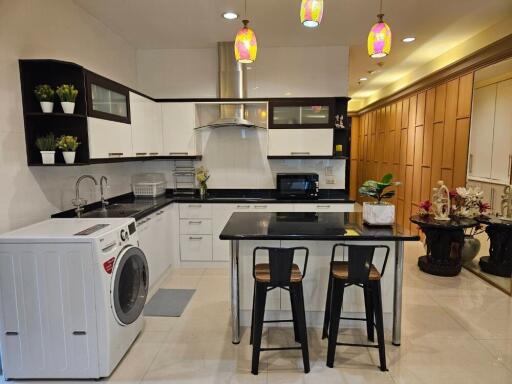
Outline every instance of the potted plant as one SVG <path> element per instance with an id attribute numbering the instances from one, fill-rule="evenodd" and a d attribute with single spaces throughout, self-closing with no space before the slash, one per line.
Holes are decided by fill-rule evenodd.
<path id="1" fill-rule="evenodd" d="M 68 84 L 63 84 L 56 88 L 56 92 L 60 99 L 62 108 L 64 113 L 71 114 L 74 112 L 75 105 L 75 101 L 78 94 L 78 90 L 72 85 Z"/>
<path id="2" fill-rule="evenodd" d="M 380 181 L 370 180 L 366 181 L 359 189 L 359 193 L 361 196 L 370 197 L 376 199 L 376 202 L 363 202 L 363 219 L 367 224 L 374 225 L 392 225 L 395 221 L 395 205 L 383 201 L 383 200 L 392 198 L 395 194 L 395 190 L 385 191 L 389 188 L 395 186 L 400 185 L 400 182 L 393 182 L 393 174 L 389 173 L 384 175 Z"/>
<path id="3" fill-rule="evenodd" d="M 58 138 L 57 143 L 57 147 L 63 151 L 63 156 L 66 164 L 73 164 L 75 160 L 75 156 L 77 148 L 80 144 L 78 141 L 77 137 L 65 135 L 63 135 Z"/>
<path id="4" fill-rule="evenodd" d="M 200 167 L 196 169 L 196 178 L 199 183 L 200 187 L 200 196 L 203 200 L 206 196 L 207 192 L 207 182 L 210 177 L 210 175 L 208 169 L 203 166 L 200 166 Z"/>
<path id="5" fill-rule="evenodd" d="M 35 87 L 34 92 L 37 99 L 40 103 L 41 108 L 43 113 L 52 113 L 54 104 L 54 97 L 55 91 L 49 85 L 45 84 L 40 84 Z"/>
<path id="6" fill-rule="evenodd" d="M 35 143 L 36 147 L 40 150 L 41 155 L 43 164 L 55 164 L 55 155 L 56 141 L 52 132 L 46 136 L 40 137 L 36 139 Z"/>

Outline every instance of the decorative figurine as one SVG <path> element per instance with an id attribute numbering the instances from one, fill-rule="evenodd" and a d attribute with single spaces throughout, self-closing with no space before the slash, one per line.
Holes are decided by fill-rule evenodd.
<path id="1" fill-rule="evenodd" d="M 336 115 L 335 118 L 335 127 L 338 128 L 345 128 L 343 121 L 343 115 Z"/>
<path id="2" fill-rule="evenodd" d="M 504 192 L 502 196 L 501 209 L 502 216 L 501 219 L 507 221 L 512 221 L 512 185 L 511 185 L 504 187 Z"/>
<path id="3" fill-rule="evenodd" d="M 450 215 L 450 192 L 442 180 L 437 183 L 439 187 L 433 189 L 432 204 L 433 211 L 435 216 L 434 219 L 440 221 L 446 221 L 450 220 L 449 213 Z"/>

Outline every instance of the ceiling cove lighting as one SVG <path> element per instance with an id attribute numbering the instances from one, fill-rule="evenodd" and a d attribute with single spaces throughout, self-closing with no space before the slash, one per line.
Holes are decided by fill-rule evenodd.
<path id="1" fill-rule="evenodd" d="M 238 18 L 238 14 L 233 11 L 227 11 L 222 14 L 222 16 L 223 18 L 229 20 L 234 20 Z"/>
<path id="2" fill-rule="evenodd" d="M 415 37 L 411 36 L 410 37 L 406 37 L 401 40 L 405 43 L 410 43 L 415 41 L 416 39 Z"/>
<path id="3" fill-rule="evenodd" d="M 377 16 L 378 22 L 372 26 L 368 36 L 368 53 L 370 57 L 375 58 L 381 58 L 389 55 L 391 48 L 391 41 L 392 37 L 390 28 L 383 20 L 384 15 L 382 11 L 382 0 L 380 2 L 380 12 Z"/>
<path id="4" fill-rule="evenodd" d="M 321 22 L 323 14 L 323 0 L 302 0 L 300 12 L 300 19 L 302 24 L 306 27 L 310 28 L 314 28 L 318 27 Z"/>
<path id="5" fill-rule="evenodd" d="M 361 77 L 359 80 L 361 82 L 366 81 L 369 79 L 366 77 Z"/>
<path id="6" fill-rule="evenodd" d="M 255 33 L 252 29 L 248 27 L 249 20 L 246 19 L 242 20 L 243 26 L 238 32 L 236 36 L 234 45 L 235 57 L 238 63 L 247 64 L 252 63 L 256 60 L 257 52 L 257 41 Z M 247 4 L 247 0 L 245 2 L 245 14 L 246 16 Z"/>

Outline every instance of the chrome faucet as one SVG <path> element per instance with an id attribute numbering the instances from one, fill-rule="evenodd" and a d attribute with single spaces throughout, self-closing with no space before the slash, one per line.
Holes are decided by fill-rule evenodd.
<path id="1" fill-rule="evenodd" d="M 104 197 L 104 183 L 106 188 L 107 185 L 108 187 L 108 180 L 106 176 L 101 176 L 100 181 L 100 189 L 102 208 L 104 210 L 106 210 L 106 208 L 109 204 L 109 203 Z"/>
<path id="2" fill-rule="evenodd" d="M 93 176 L 89 175 L 81 175 L 83 176 L 79 177 L 75 185 L 75 195 L 76 193 L 75 199 L 72 200 L 72 204 L 76 207 L 75 211 L 77 215 L 77 217 L 80 217 L 81 213 L 83 210 L 82 206 L 86 205 L 87 201 L 86 200 L 81 198 L 79 194 L 79 192 L 80 182 L 85 179 L 91 179 L 97 187 L 98 184 L 96 180 Z"/>

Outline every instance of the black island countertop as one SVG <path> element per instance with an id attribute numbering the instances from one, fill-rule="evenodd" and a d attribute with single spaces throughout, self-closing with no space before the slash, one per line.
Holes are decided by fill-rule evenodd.
<path id="1" fill-rule="evenodd" d="M 164 196 L 153 198 L 137 198 L 131 193 L 113 197 L 107 199 L 109 202 L 105 216 L 92 215 L 101 209 L 101 202 L 96 202 L 85 206 L 81 217 L 132 217 L 139 220 L 171 204 L 176 203 L 233 204 L 241 203 L 250 204 L 287 204 L 292 203 L 299 204 L 303 203 L 312 204 L 354 204 L 354 201 L 349 199 L 344 190 L 332 190 L 324 189 L 320 191 L 318 199 L 282 199 L 277 196 L 275 190 L 265 189 L 254 189 L 250 190 L 238 189 L 214 189 L 209 191 L 208 196 L 203 199 L 198 195 L 183 195 L 175 194 L 172 190 L 168 190 Z M 71 209 L 54 214 L 50 217 L 55 218 L 72 218 L 76 217 L 75 209 Z M 122 209 L 114 209 L 122 205 Z"/>
<path id="2" fill-rule="evenodd" d="M 324 240 L 328 241 L 353 240 L 370 241 L 374 240 L 385 241 L 417 241 L 421 237 L 399 231 L 396 226 L 383 226 L 379 227 L 364 225 L 361 212 L 341 213 L 328 212 L 312 213 L 290 212 L 292 213 L 236 212 L 230 218 L 219 237 L 223 240 Z"/>

